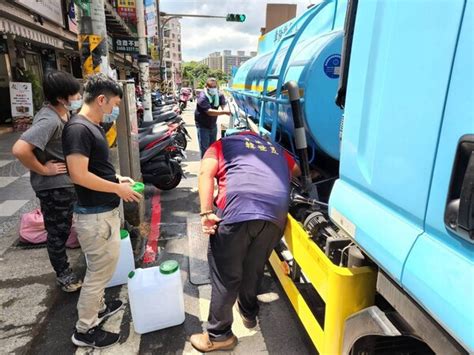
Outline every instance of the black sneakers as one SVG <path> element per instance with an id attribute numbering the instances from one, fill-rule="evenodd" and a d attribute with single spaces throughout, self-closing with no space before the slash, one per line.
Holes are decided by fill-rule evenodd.
<path id="1" fill-rule="evenodd" d="M 86 333 L 79 333 L 76 329 L 71 338 L 72 342 L 77 346 L 88 347 L 92 347 L 98 349 L 106 348 L 111 346 L 117 343 L 121 335 L 105 331 L 98 326 L 91 329 Z"/>
<path id="2" fill-rule="evenodd" d="M 98 318 L 100 323 L 104 321 L 109 317 L 116 313 L 123 308 L 123 302 L 119 300 L 114 300 L 106 303 L 106 309 L 98 314 Z"/>
<path id="3" fill-rule="evenodd" d="M 65 270 L 58 276 L 57 277 L 57 284 L 60 286 L 63 291 L 68 292 L 74 292 L 81 288 L 82 284 L 82 283 L 74 272 L 69 268 Z"/>
<path id="4" fill-rule="evenodd" d="M 105 348 L 113 345 L 117 343 L 120 339 L 120 335 L 114 333 L 108 332 L 100 328 L 102 323 L 108 318 L 123 308 L 123 302 L 119 300 L 114 300 L 110 302 L 106 302 L 106 309 L 98 314 L 99 325 L 91 329 L 86 333 L 79 333 L 76 329 L 72 336 L 71 340 L 76 346 L 91 347 L 98 349 Z"/>

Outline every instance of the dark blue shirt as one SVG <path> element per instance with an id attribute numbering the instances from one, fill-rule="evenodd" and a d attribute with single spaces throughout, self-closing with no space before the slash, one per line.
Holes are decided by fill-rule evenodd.
<path id="1" fill-rule="evenodd" d="M 290 196 L 290 186 L 291 172 L 295 164 L 294 159 L 283 149 L 278 144 L 273 144 L 254 134 L 247 132 L 237 135 L 225 137 L 211 145 L 205 154 L 204 159 L 211 158 L 218 160 L 218 170 L 216 174 L 219 189 L 215 203 L 217 207 L 217 214 L 222 220 L 221 224 L 229 224 L 253 220 L 263 220 L 272 222 L 282 229 L 284 228 L 288 211 Z"/>
<path id="2" fill-rule="evenodd" d="M 209 109 L 217 109 L 221 106 L 225 106 L 226 102 L 224 95 L 219 94 L 219 106 L 213 106 L 207 97 L 204 91 L 202 91 L 199 96 L 197 100 L 197 104 L 195 112 L 195 122 L 197 127 L 201 128 L 212 129 L 216 127 L 216 123 L 218 116 L 211 116 L 207 114 Z"/>

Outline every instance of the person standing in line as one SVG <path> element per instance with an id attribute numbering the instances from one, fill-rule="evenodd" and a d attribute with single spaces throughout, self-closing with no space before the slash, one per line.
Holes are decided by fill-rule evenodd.
<path id="1" fill-rule="evenodd" d="M 202 231 L 210 236 L 208 255 L 212 290 L 207 332 L 192 335 L 190 339 L 192 345 L 201 352 L 233 349 L 238 341 L 232 330 L 233 317 L 232 308 L 237 299 L 237 309 L 242 318 L 244 326 L 250 329 L 256 327 L 258 310 L 257 294 L 264 270 L 264 266 L 274 248 L 280 239 L 286 222 L 290 198 L 290 185 L 291 177 L 300 175 L 300 171 L 293 158 L 279 146 L 271 143 L 252 132 L 248 131 L 223 138 L 216 142 L 207 150 L 201 163 L 199 178 L 199 189 Z M 214 186 L 214 179 L 217 179 L 218 193 L 213 204 Z"/>
<path id="2" fill-rule="evenodd" d="M 70 111 L 78 110 L 82 104 L 79 82 L 69 73 L 57 71 L 46 72 L 43 82 L 43 91 L 46 102 L 35 116 L 31 127 L 23 133 L 12 149 L 13 155 L 26 167 L 30 170 L 30 179 L 32 187 L 40 202 L 41 211 L 43 215 L 45 228 L 47 232 L 47 250 L 51 264 L 56 274 L 57 283 L 64 292 L 73 292 L 78 290 L 82 283 L 69 266 L 68 257 L 66 251 L 66 242 L 70 234 L 73 214 L 73 205 L 76 199 L 75 191 L 66 168 L 61 138 L 64 127 L 70 116 Z"/>
<path id="3" fill-rule="evenodd" d="M 224 109 L 226 105 L 226 101 L 224 95 L 219 93 L 216 78 L 208 78 L 206 82 L 205 88 L 201 93 L 197 99 L 197 103 L 195 113 L 195 122 L 197 129 L 198 139 L 201 157 L 202 158 L 209 146 L 215 142 L 217 137 L 217 118 L 221 115 L 230 115 L 230 111 Z"/>
<path id="4" fill-rule="evenodd" d="M 119 311 L 123 306 L 122 301 L 116 300 L 106 303 L 104 299 L 104 290 L 114 273 L 119 256 L 120 240 L 119 234 L 120 222 L 118 207 L 121 199 L 127 202 L 138 202 L 142 196 L 131 189 L 131 179 L 118 176 L 110 160 L 110 153 L 104 130 L 100 127 L 101 122 L 109 123 L 115 121 L 119 115 L 119 106 L 122 96 L 122 89 L 118 83 L 102 74 L 96 74 L 88 78 L 84 86 L 84 103 L 80 111 L 66 126 L 63 133 L 63 145 L 70 176 L 75 185 L 78 200 L 74 210 L 74 226 L 78 234 L 78 238 L 88 262 L 86 274 L 78 302 L 78 320 L 71 340 L 77 346 L 104 348 L 119 342 L 120 335 L 103 330 L 100 326 L 104 320 Z"/>

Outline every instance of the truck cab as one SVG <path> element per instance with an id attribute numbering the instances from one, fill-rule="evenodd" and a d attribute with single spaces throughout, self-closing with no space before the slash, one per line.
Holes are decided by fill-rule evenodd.
<path id="1" fill-rule="evenodd" d="M 474 240 L 474 131 L 473 4 L 471 0 L 421 1 L 360 1 L 353 1 L 353 10 L 346 15 L 353 17 L 353 28 L 346 28 L 346 36 L 350 36 L 351 47 L 346 49 L 347 83 L 344 107 L 344 128 L 342 136 L 339 178 L 331 191 L 329 213 L 333 222 L 348 234 L 378 268 L 377 291 L 390 305 L 401 321 L 387 321 L 402 334 L 407 334 L 423 341 L 436 353 L 474 353 L 474 270 L 473 266 Z M 360 321 L 367 322 L 368 312 L 361 311 L 347 321 L 344 346 L 347 351 L 365 336 L 353 330 Z"/>

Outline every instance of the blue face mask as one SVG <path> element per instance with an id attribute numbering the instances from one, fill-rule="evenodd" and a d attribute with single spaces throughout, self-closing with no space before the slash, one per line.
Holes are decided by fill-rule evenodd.
<path id="1" fill-rule="evenodd" d="M 111 113 L 109 114 L 107 114 L 107 113 L 103 115 L 103 122 L 106 123 L 111 123 L 117 120 L 119 116 L 120 110 L 118 106 L 114 106 Z"/>
<path id="2" fill-rule="evenodd" d="M 213 96 L 217 95 L 218 93 L 218 89 L 216 88 L 208 88 L 208 93 Z"/>
<path id="3" fill-rule="evenodd" d="M 69 105 L 65 105 L 65 108 L 69 111 L 76 111 L 80 109 L 82 107 L 83 101 L 82 99 L 77 99 L 79 100 L 71 100 L 69 103 Z"/>

